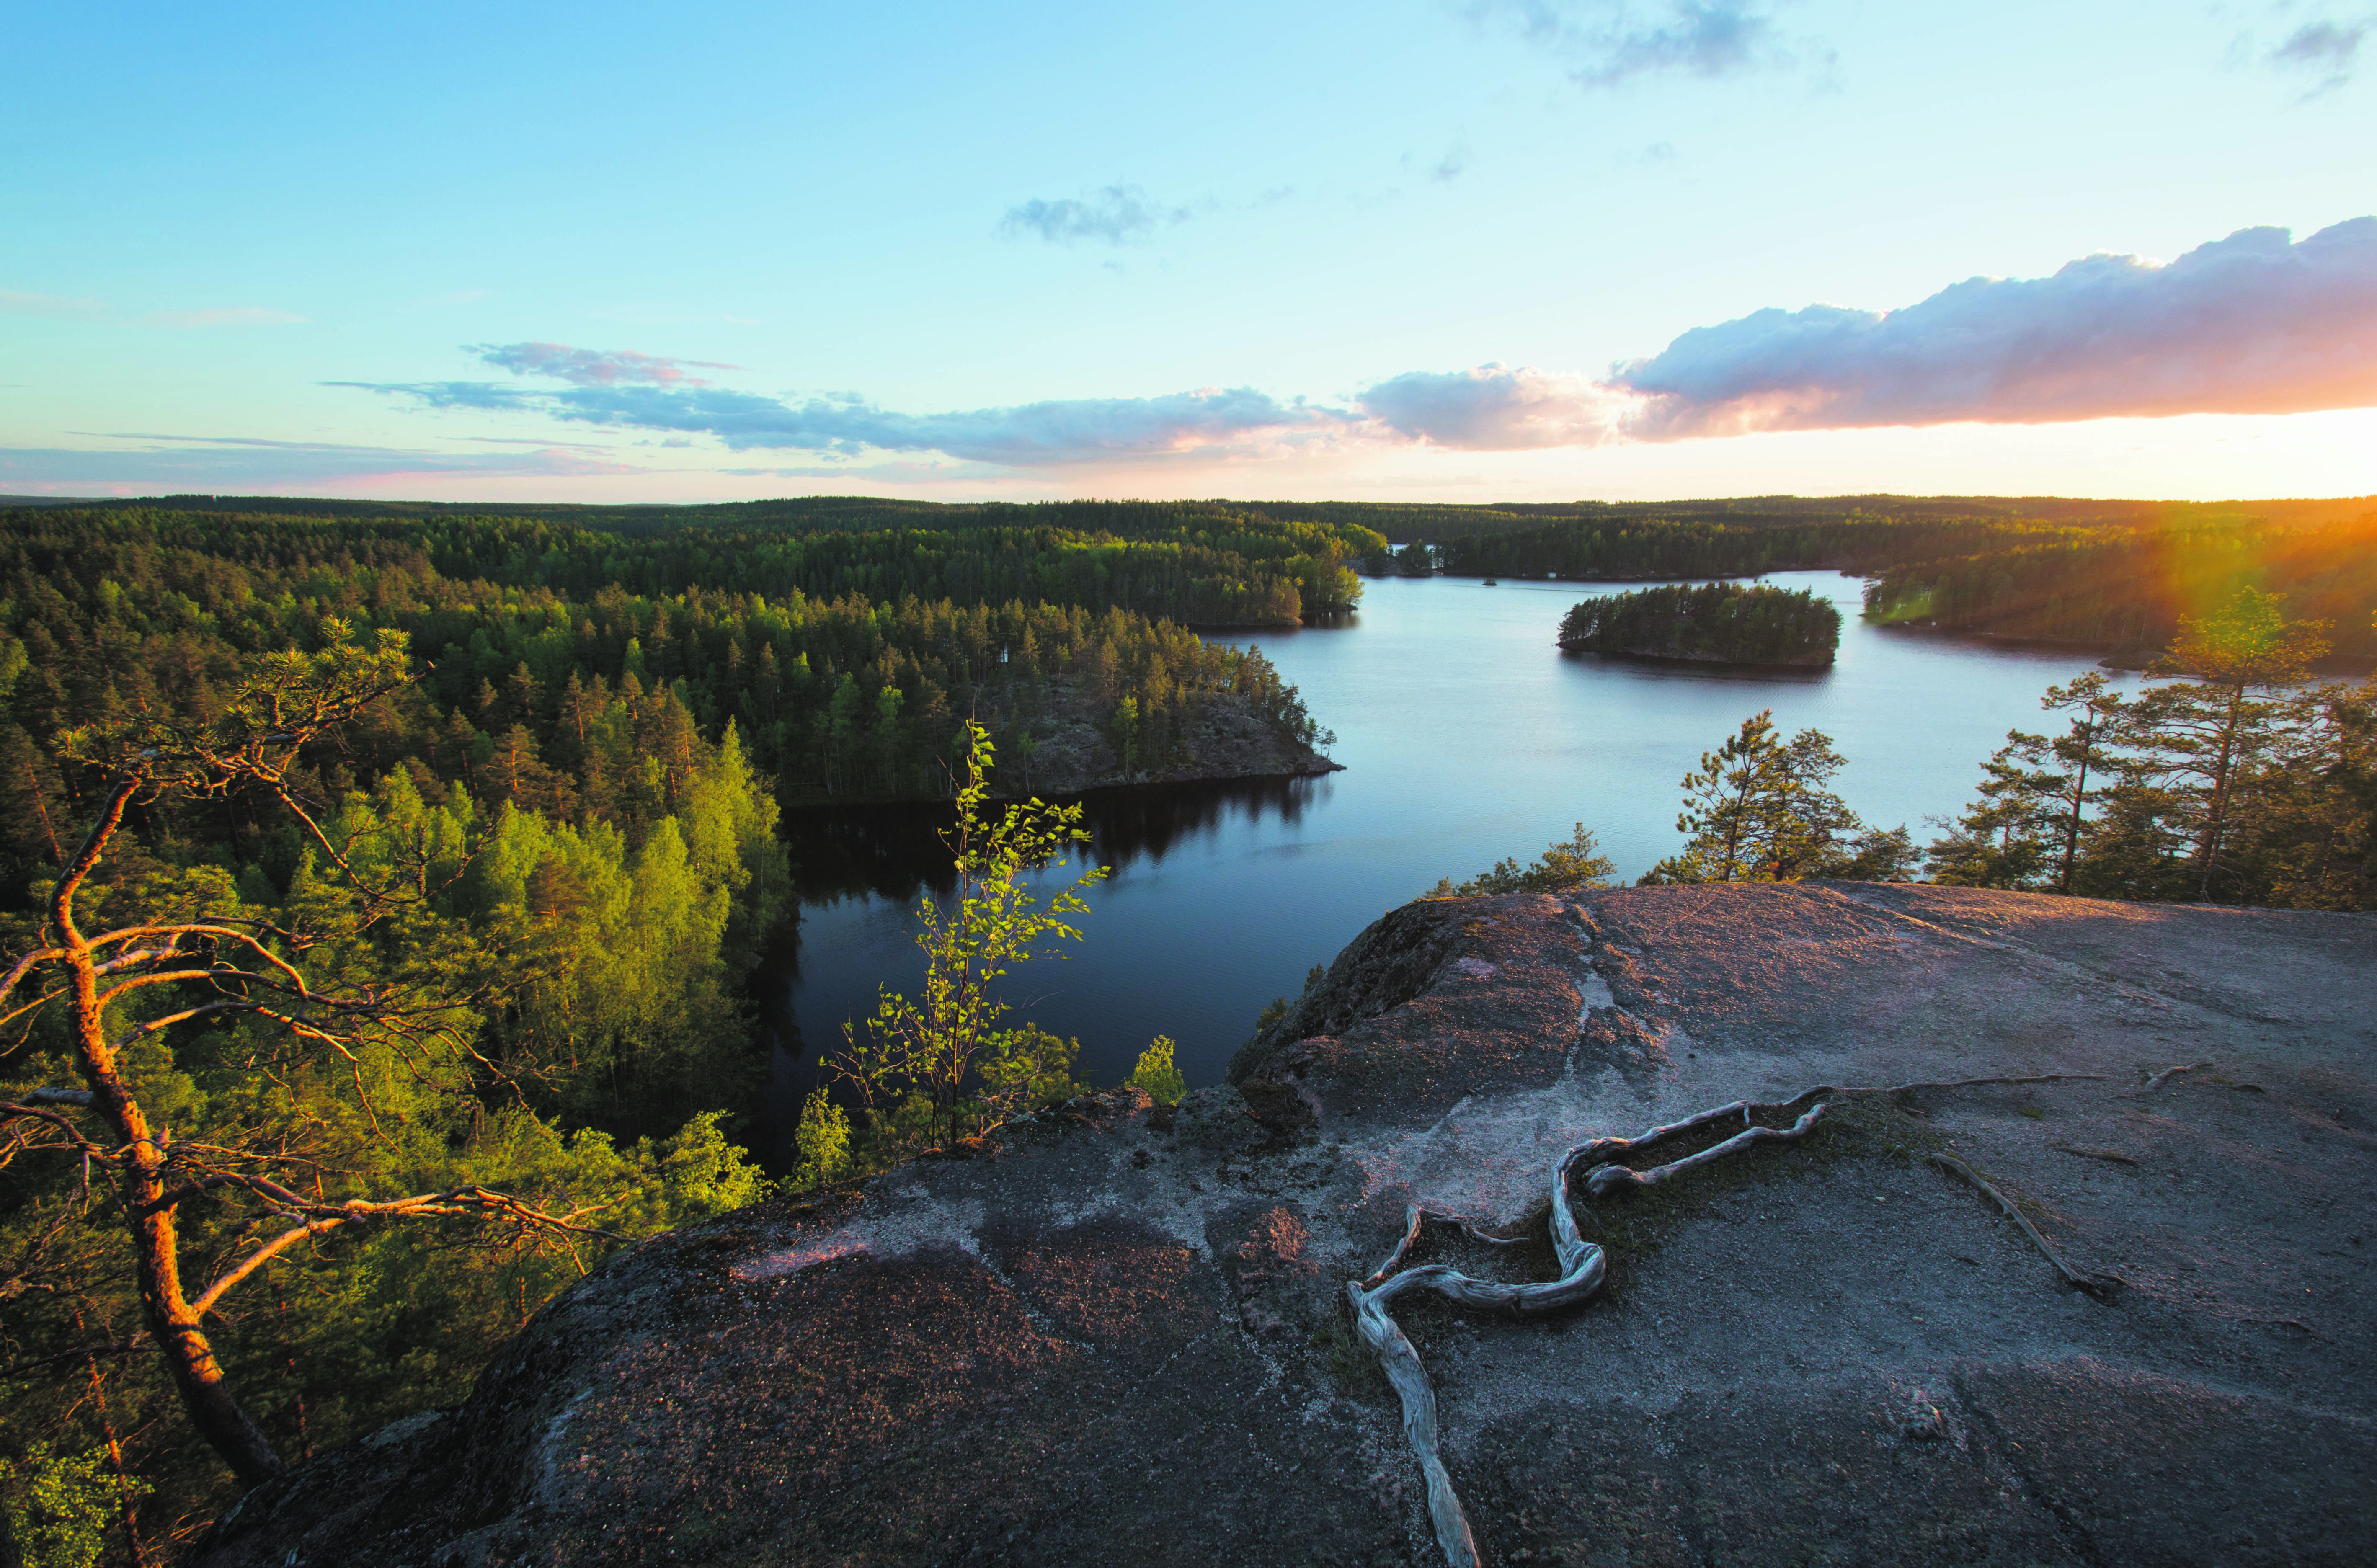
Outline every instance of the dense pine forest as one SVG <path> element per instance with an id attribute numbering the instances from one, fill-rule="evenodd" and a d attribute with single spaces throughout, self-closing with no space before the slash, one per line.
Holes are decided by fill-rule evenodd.
<path id="1" fill-rule="evenodd" d="M 1790 591 L 1765 585 L 1713 582 L 1702 586 L 1676 585 L 1580 601 L 1564 617 L 1557 640 L 1563 649 L 1658 658 L 1756 664 L 1830 664 L 1837 649 L 1842 622 L 1838 609 L 1809 590 Z"/>
<path id="2" fill-rule="evenodd" d="M 1361 585 L 1345 563 L 1384 545 L 1368 532 L 1195 507 L 1007 509 L 912 526 L 912 509 L 753 510 L 710 526 L 650 527 L 653 514 L 480 517 L 444 509 L 306 504 L 302 516 L 214 504 L 23 509 L 0 514 L 0 920 L 18 969 L 0 1039 L 0 1385 L 33 1442 L 0 1455 L 0 1531 L 14 1550 L 166 1562 L 226 1498 L 246 1427 L 258 1467 L 349 1440 L 416 1408 L 460 1398 L 486 1356 L 550 1295 L 633 1238 L 750 1201 L 764 1180 L 747 1154 L 764 1061 L 743 982 L 792 906 L 781 802 L 948 796 L 972 714 L 997 735 L 1003 789 L 1028 791 L 1035 730 L 1055 709 L 1089 713 L 1132 765 L 1160 769 L 1199 707 L 1224 694 L 1297 745 L 1317 727 L 1260 653 L 1210 646 L 1184 623 L 1282 626 L 1352 604 Z M 158 1256 L 176 1256 L 191 1299 L 213 1278 L 203 1356 L 161 1356 L 140 1300 Z M 161 1132 L 131 1146 L 81 1143 L 94 1049 Z M 78 1042 L 66 916 L 91 935 L 112 1042 Z M 190 1378 L 212 1365 L 240 1412 L 194 1442 Z M 297 1243 L 255 1265 L 257 1239 L 293 1225 Z"/>

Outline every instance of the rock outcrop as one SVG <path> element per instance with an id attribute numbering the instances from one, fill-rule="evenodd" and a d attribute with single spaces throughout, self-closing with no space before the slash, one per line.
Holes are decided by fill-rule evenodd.
<path id="1" fill-rule="evenodd" d="M 1069 682 L 1048 681 L 1049 702 L 1032 724 L 1037 744 L 1028 768 L 1029 788 L 1044 796 L 1064 796 L 1112 784 L 1317 775 L 1343 770 L 1266 718 L 1250 698 L 1232 692 L 1200 693 L 1178 712 L 1177 750 L 1166 766 L 1126 768 L 1102 722 L 1103 707 L 1081 696 Z"/>
<path id="2" fill-rule="evenodd" d="M 1232 1066 L 1232 1082 L 1168 1110 L 1117 1090 L 1007 1129 L 984 1158 L 931 1160 L 803 1202 L 777 1200 L 639 1247 L 541 1312 L 457 1409 L 420 1415 L 252 1493 L 198 1552 L 207 1564 L 914 1563 L 1439 1563 L 1394 1399 L 1347 1325 L 1343 1287 L 1389 1252 L 1412 1201 L 1514 1232 L 1535 1220 L 1561 1150 L 1742 1096 L 1777 1100 L 1807 1086 L 2078 1072 L 2100 1079 L 1849 1097 L 1801 1143 L 1755 1150 L 1670 1185 L 1583 1207 L 1609 1258 L 1609 1286 L 1583 1308 L 1537 1323 L 1472 1318 L 1419 1299 L 1397 1310 L 1435 1384 L 1448 1463 L 1489 1563 L 2360 1563 L 2377 1506 L 2377 1314 L 2370 1311 L 2377 1221 L 2377 918 L 2107 904 L 1941 889 L 1810 884 L 1427 901 L 1383 918 Z M 1925 1156 L 1951 1153 L 1996 1182 L 2080 1268 L 2122 1281 L 2108 1301 L 2066 1288 L 2024 1232 Z M 1421 1246 L 1472 1273 L 1548 1277 L 1548 1250 L 1428 1237 Z"/>

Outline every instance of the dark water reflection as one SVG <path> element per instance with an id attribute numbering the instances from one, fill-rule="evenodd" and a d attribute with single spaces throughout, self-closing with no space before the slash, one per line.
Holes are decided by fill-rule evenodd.
<path id="1" fill-rule="evenodd" d="M 1119 1079 L 1153 1034 L 1173 1035 L 1191 1083 L 1214 1083 L 1266 999 L 1296 991 L 1309 964 L 1329 958 L 1365 924 L 1447 875 L 1459 879 L 1510 855 L 1530 857 L 1582 819 L 1630 878 L 1675 847 L 1678 778 L 1748 714 L 1769 706 L 1786 728 L 1822 727 L 1850 760 L 1838 785 L 1868 820 L 1925 832 L 1923 818 L 1955 810 L 2009 726 L 2039 727 L 2038 693 L 2092 666 L 2091 654 L 1869 627 L 1856 620 L 1859 583 L 1829 574 L 1793 573 L 1770 580 L 1830 594 L 1849 616 L 1838 662 L 1828 671 L 1712 669 L 1559 653 L 1552 639 L 1561 614 L 1579 597 L 1625 585 L 1392 580 L 1368 583 L 1364 610 L 1332 626 L 1224 640 L 1260 643 L 1341 740 L 1333 754 L 1348 770 L 1327 777 L 1095 792 L 1087 799 L 1097 862 L 1113 867 L 1071 959 L 1018 968 L 1009 995 L 1043 1025 L 1082 1040 L 1082 1074 L 1100 1083 Z M 806 902 L 798 937 L 761 977 L 780 1036 L 774 1100 L 780 1126 L 811 1081 L 817 1047 L 839 1043 L 841 1022 L 870 1011 L 878 983 L 912 988 L 923 964 L 909 941 L 916 896 L 949 889 L 947 854 L 934 837 L 947 808 L 902 805 L 805 812 L 785 822 Z"/>

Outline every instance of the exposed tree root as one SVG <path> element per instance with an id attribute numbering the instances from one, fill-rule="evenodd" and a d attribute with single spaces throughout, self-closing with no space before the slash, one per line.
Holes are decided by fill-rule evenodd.
<path id="1" fill-rule="evenodd" d="M 1431 1522 L 1450 1568 L 1476 1568 L 1479 1559 L 1473 1532 L 1440 1454 L 1436 1398 L 1420 1356 L 1387 1310 L 1396 1297 L 1415 1289 L 1431 1292 L 1462 1306 L 1524 1320 L 1583 1303 L 1599 1290 L 1607 1275 L 1604 1250 L 1582 1237 L 1572 1206 L 1571 1176 L 1582 1167 L 1586 1194 L 1593 1199 L 1658 1184 L 1762 1143 L 1798 1141 L 1814 1129 L 1831 1096 L 2104 1079 L 2104 1074 L 2048 1074 L 1871 1086 L 1818 1085 L 1776 1105 L 1738 1100 L 1630 1137 L 1598 1138 L 1570 1149 L 1556 1162 L 1550 1184 L 1549 1231 L 1561 1273 L 1551 1281 L 1516 1284 L 1480 1280 L 1443 1264 L 1404 1265 L 1431 1216 L 1453 1225 L 1472 1239 L 1497 1246 L 1517 1245 L 1530 1238 L 1491 1235 L 1453 1215 L 1430 1215 L 1416 1204 L 1408 1208 L 1405 1232 L 1387 1258 L 1365 1279 L 1348 1282 L 1346 1289 L 1357 1332 L 1374 1351 L 1401 1401 L 1405 1434 L 1425 1476 Z M 1738 1119 L 1743 1130 L 1696 1154 L 1640 1171 L 1619 1162 L 1680 1135 Z M 1958 1159 L 1934 1155 L 2000 1203 L 2072 1284 L 2096 1296 L 2119 1286 L 2072 1270 L 2012 1203 Z M 1785 1127 L 1762 1126 L 1755 1117 L 1793 1118 Z"/>
<path id="2" fill-rule="evenodd" d="M 2091 1275 L 2075 1270 L 2048 1241 L 2032 1222 L 2006 1196 L 1959 1156 L 1936 1152 L 1929 1156 L 1935 1164 L 1965 1179 L 1991 1200 L 2019 1226 L 2058 1272 L 2072 1286 L 2102 1301 L 2110 1301 L 2125 1285 L 2118 1276 Z"/>
<path id="3" fill-rule="evenodd" d="M 2133 1167 L 2139 1166 L 2142 1162 L 2135 1156 L 2116 1149 L 2075 1145 L 2057 1142 L 2051 1145 L 2059 1151 L 2086 1158 Z"/>

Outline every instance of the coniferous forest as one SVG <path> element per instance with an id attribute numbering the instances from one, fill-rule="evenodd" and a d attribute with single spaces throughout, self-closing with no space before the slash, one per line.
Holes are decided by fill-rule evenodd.
<path id="1" fill-rule="evenodd" d="M 1596 580 L 1738 577 L 1786 569 L 1833 569 L 1872 579 L 1866 608 L 1880 619 L 2014 638 L 2067 640 L 2100 646 L 2126 665 L 2143 666 L 2177 634 L 2181 616 L 2211 613 L 2244 587 L 2285 595 L 2290 615 L 2334 623 L 2334 653 L 2350 661 L 2377 657 L 2377 637 L 2363 608 L 2377 597 L 2377 512 L 2368 500 L 2195 503 L 1948 500 L 1867 497 L 1590 508 L 1556 517 L 1511 510 L 1440 521 L 1413 517 L 1398 533 L 1436 541 L 1439 565 L 1454 574 Z"/>
<path id="2" fill-rule="evenodd" d="M 1833 661 L 1842 625 L 1839 610 L 1809 590 L 1791 591 L 1766 585 L 1714 582 L 1700 586 L 1675 585 L 1581 601 L 1564 616 L 1557 640 L 1563 649 L 1681 660 L 1757 664 L 1830 664 Z"/>
<path id="3" fill-rule="evenodd" d="M 1685 780 L 1684 847 L 1650 880 L 1904 879 L 2104 895 L 2354 909 L 2372 898 L 2368 689 L 2305 684 L 2322 660 L 2370 652 L 2371 518 L 2335 503 L 2214 509 L 2006 503 L 1535 509 L 1110 503 L 946 508 L 848 499 L 681 509 L 468 509 L 195 498 L 0 512 L 0 921 L 18 965 L 0 1043 L 0 1385 L 32 1440 L 0 1456 L 10 1531 L 137 1562 L 166 1562 L 245 1482 L 466 1391 L 484 1360 L 548 1299 L 637 1238 L 747 1203 L 770 1185 L 752 1155 L 764 1062 L 747 983 L 794 906 L 784 809 L 826 802 L 1029 796 L 1036 745 L 1056 720 L 1087 718 L 1134 777 L 1181 762 L 1201 709 L 1226 699 L 1296 747 L 1326 738 L 1262 654 L 1206 642 L 1193 627 L 1285 628 L 1354 607 L 1370 569 L 1678 578 L 1827 565 L 1869 572 L 1869 616 L 2084 640 L 2157 668 L 2150 690 L 2123 698 L 2094 676 L 2047 695 L 2069 734 L 2017 732 L 1986 766 L 1979 796 L 1929 844 L 1863 822 L 1830 791 L 1832 743 L 1754 718 Z M 1073 1043 L 1022 1024 L 985 1034 L 954 1075 L 883 1069 L 923 1027 L 890 996 L 836 1068 L 874 1096 L 853 1111 L 814 1095 L 795 1139 L 794 1186 L 851 1175 L 1072 1090 Z M 1759 664 L 1830 655 L 1840 616 L 1809 593 L 1687 582 L 1578 605 L 1564 644 Z M 1528 869 L 1512 860 L 1439 895 L 1568 887 L 1611 872 L 1583 824 Z M 1005 898 L 1033 854 L 998 849 L 971 876 Z M 127 1144 L 89 1136 L 111 1094 L 143 1131 Z M 161 1341 L 145 1298 L 182 1302 L 187 1343 Z M 1138 1080 L 1180 1092 L 1168 1038 L 1156 1040 Z M 1070 843 L 1063 813 L 999 832 Z M 1009 916 L 1025 935 L 1069 917 L 1063 904 Z"/>
<path id="4" fill-rule="evenodd" d="M 1185 622 L 1282 627 L 1353 604 L 1360 583 L 1343 563 L 1382 544 L 1358 528 L 1272 521 L 1212 508 L 1019 508 L 925 529 L 877 514 L 651 529 L 649 513 L 581 520 L 328 505 L 304 516 L 196 506 L 20 509 L 0 526 L 0 919 L 19 968 L 0 1069 L 11 1111 L 0 1141 L 1 1383 L 27 1427 L 62 1436 L 12 1460 L 0 1494 L 51 1500 L 36 1526 L 162 1562 L 221 1503 L 226 1486 L 463 1393 L 488 1353 L 555 1292 L 633 1238 L 751 1201 L 763 1179 L 747 1153 L 764 1063 L 744 981 L 792 905 L 780 802 L 949 795 L 969 714 L 995 732 L 1012 790 L 1028 792 L 1034 728 L 1056 705 L 1090 712 L 1139 767 L 1162 768 L 1197 707 L 1225 692 L 1298 745 L 1316 726 L 1260 653 L 1208 645 Z M 153 1131 L 131 1155 L 96 1143 L 74 1157 L 99 1071 Z M 198 1350 L 161 1357 L 141 1301 L 171 1259 Z M 95 1012 L 120 1039 L 78 1038 L 70 981 L 78 963 L 110 985 Z M 137 1216 L 91 1206 L 91 1162 L 120 1174 Z M 207 1437 L 199 1384 L 237 1391 Z M 84 956 L 42 935 L 89 931 Z M 259 1266 L 257 1241 L 294 1236 Z"/>

